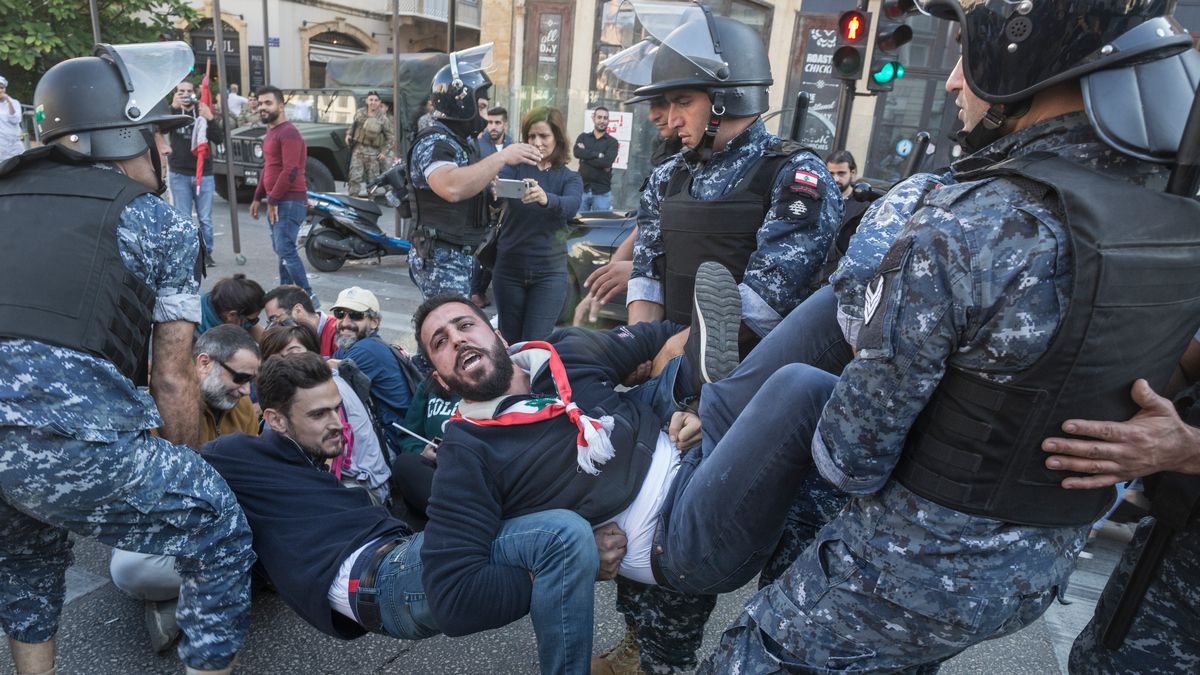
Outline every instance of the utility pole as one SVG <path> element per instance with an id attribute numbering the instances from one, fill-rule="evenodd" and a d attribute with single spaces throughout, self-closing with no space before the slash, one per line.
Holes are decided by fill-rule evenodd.
<path id="1" fill-rule="evenodd" d="M 237 264 L 243 266 L 247 260 L 240 250 L 240 233 L 238 221 L 237 194 L 233 163 L 233 140 L 230 133 L 232 129 L 230 122 L 227 100 L 222 100 L 221 110 L 222 126 L 225 133 L 225 152 L 227 191 L 230 210 L 232 242 Z M 228 79 L 224 54 L 223 23 L 219 0 L 213 0 L 213 24 L 218 70 L 219 90 L 228 91 Z"/>
<path id="2" fill-rule="evenodd" d="M 457 0 L 447 0 L 448 4 L 448 10 L 447 29 L 448 33 L 447 42 L 447 54 L 456 51 L 456 34 L 457 12 Z"/>
<path id="3" fill-rule="evenodd" d="M 264 71 L 263 84 L 270 84 L 271 79 L 270 70 L 270 60 L 269 53 L 270 45 L 269 30 L 268 7 L 268 0 L 263 0 L 262 6 L 263 32 L 264 45 L 263 50 L 263 65 Z"/>
<path id="4" fill-rule="evenodd" d="M 90 14 L 93 37 L 93 43 L 98 45 L 101 41 L 101 37 L 99 17 L 99 13 L 97 4 L 97 0 L 90 0 Z"/>

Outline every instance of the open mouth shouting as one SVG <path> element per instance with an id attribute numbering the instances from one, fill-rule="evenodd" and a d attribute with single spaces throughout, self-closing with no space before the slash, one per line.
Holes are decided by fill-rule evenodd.
<path id="1" fill-rule="evenodd" d="M 459 353 L 457 366 L 459 370 L 464 373 L 473 371 L 483 362 L 484 352 L 475 348 L 466 348 Z"/>

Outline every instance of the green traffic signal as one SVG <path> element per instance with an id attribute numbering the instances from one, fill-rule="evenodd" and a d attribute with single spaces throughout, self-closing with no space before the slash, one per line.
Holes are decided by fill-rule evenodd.
<path id="1" fill-rule="evenodd" d="M 872 78 L 874 82 L 881 85 L 885 85 L 904 76 L 904 69 L 901 63 L 891 61 L 887 61 L 880 65 L 880 67 L 872 73 Z"/>

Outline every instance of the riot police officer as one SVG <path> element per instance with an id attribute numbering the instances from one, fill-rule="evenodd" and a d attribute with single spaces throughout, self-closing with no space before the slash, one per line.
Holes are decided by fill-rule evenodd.
<path id="1" fill-rule="evenodd" d="M 807 295 L 812 278 L 818 273 L 842 214 L 842 197 L 820 157 L 768 133 L 759 117 L 767 108 L 767 88 L 773 81 L 766 52 L 758 32 L 736 20 L 712 16 L 706 7 L 682 2 L 670 12 L 661 11 L 664 3 L 634 3 L 634 7 L 647 31 L 662 43 L 653 62 L 651 83 L 634 91 L 638 97 L 664 96 L 669 105 L 668 122 L 688 149 L 656 168 L 639 206 L 633 271 L 627 296 L 631 323 L 662 318 L 689 324 L 695 272 L 701 262 L 713 260 L 731 270 L 740 285 L 744 331 L 743 350 L 770 330 Z"/>
<path id="2" fill-rule="evenodd" d="M 1191 38 L 1167 13 L 1168 1 L 1110 2 L 1051 0 L 1038 2 L 927 0 L 923 9 L 961 25 L 962 57 L 946 85 L 959 104 L 963 146 L 974 153 L 953 166 L 956 183 L 931 191 L 887 254 L 867 290 L 857 355 L 838 381 L 828 375 L 829 399 L 813 439 L 814 463 L 826 480 L 855 497 L 778 580 L 754 597 L 700 672 L 726 672 L 734 662 L 746 673 L 809 669 L 900 670 L 932 667 L 973 644 L 1020 629 L 1040 616 L 1064 587 L 1092 521 L 1112 504 L 1112 489 L 1065 490 L 1062 471 L 1047 470 L 1039 443 L 1069 418 L 1124 419 L 1130 415 L 1129 386 L 1139 375 L 1162 387 L 1196 327 L 1200 293 L 1176 284 L 1200 243 L 1194 228 L 1200 204 L 1160 192 L 1168 172 L 1161 148 L 1137 148 L 1137 138 L 1161 141 L 1157 134 L 1122 135 L 1129 97 L 1093 96 L 1085 109 L 1084 96 L 1115 68 L 1171 56 L 1190 48 Z M 1160 327 L 1161 339 L 1147 342 L 1142 325 Z M 1136 213 L 1155 212 L 1151 223 Z"/>
<path id="3" fill-rule="evenodd" d="M 537 164 L 542 154 L 527 143 L 514 143 L 480 161 L 468 141 L 486 127 L 487 98 L 491 83 L 485 72 L 490 65 L 492 45 L 488 44 L 450 54 L 450 63 L 435 74 L 432 85 L 435 121 L 417 134 L 409 154 L 408 165 L 414 191 L 416 227 L 412 235 L 413 246 L 408 258 L 411 276 L 426 298 L 442 293 L 469 294 L 474 252 L 482 241 L 488 222 L 488 187 L 504 165 Z"/>
<path id="4" fill-rule="evenodd" d="M 0 377 L 5 383 L 0 412 L 0 616 L 19 673 L 54 672 L 54 638 L 63 602 L 65 572 L 71 561 L 69 531 L 126 550 L 177 556 L 183 583 L 177 619 L 185 634 L 178 653 L 190 670 L 228 671 L 249 625 L 249 569 L 254 560 L 246 521 L 225 483 L 187 444 L 196 445 L 198 391 L 191 359 L 192 332 L 200 316 L 198 284 L 193 272 L 199 249 L 196 225 L 157 196 L 164 190 L 160 152 L 170 154 L 161 134 L 192 119 L 170 115 L 163 99 L 195 62 L 187 44 L 173 42 L 118 46 L 98 45 L 94 56 L 66 60 L 46 71 L 35 92 L 36 121 L 45 145 L 6 163 L 0 176 L 0 223 L 6 231 L 0 254 Z M 150 396 L 138 388 L 152 377 Z M 155 359 L 146 372 L 151 342 Z"/>

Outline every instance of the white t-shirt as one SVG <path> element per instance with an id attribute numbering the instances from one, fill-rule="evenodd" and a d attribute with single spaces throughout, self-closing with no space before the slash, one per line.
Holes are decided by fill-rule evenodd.
<path id="1" fill-rule="evenodd" d="M 21 153 L 25 149 L 21 139 L 22 128 L 21 123 L 22 116 L 20 101 L 10 96 L 4 101 L 0 101 L 0 161 Z"/>
<path id="2" fill-rule="evenodd" d="M 658 516 L 681 463 L 681 454 L 665 432 L 660 432 L 650 466 L 639 493 L 625 510 L 606 523 L 614 522 L 626 533 L 627 543 L 626 553 L 619 569 L 619 574 L 626 578 L 646 584 L 656 584 L 651 568 L 651 552 Z"/>
<path id="3" fill-rule="evenodd" d="M 357 622 L 357 618 L 349 604 L 349 580 L 355 562 L 362 553 L 378 541 L 378 539 L 373 539 L 349 555 L 340 566 L 338 572 L 327 593 L 327 597 L 333 610 Z"/>

